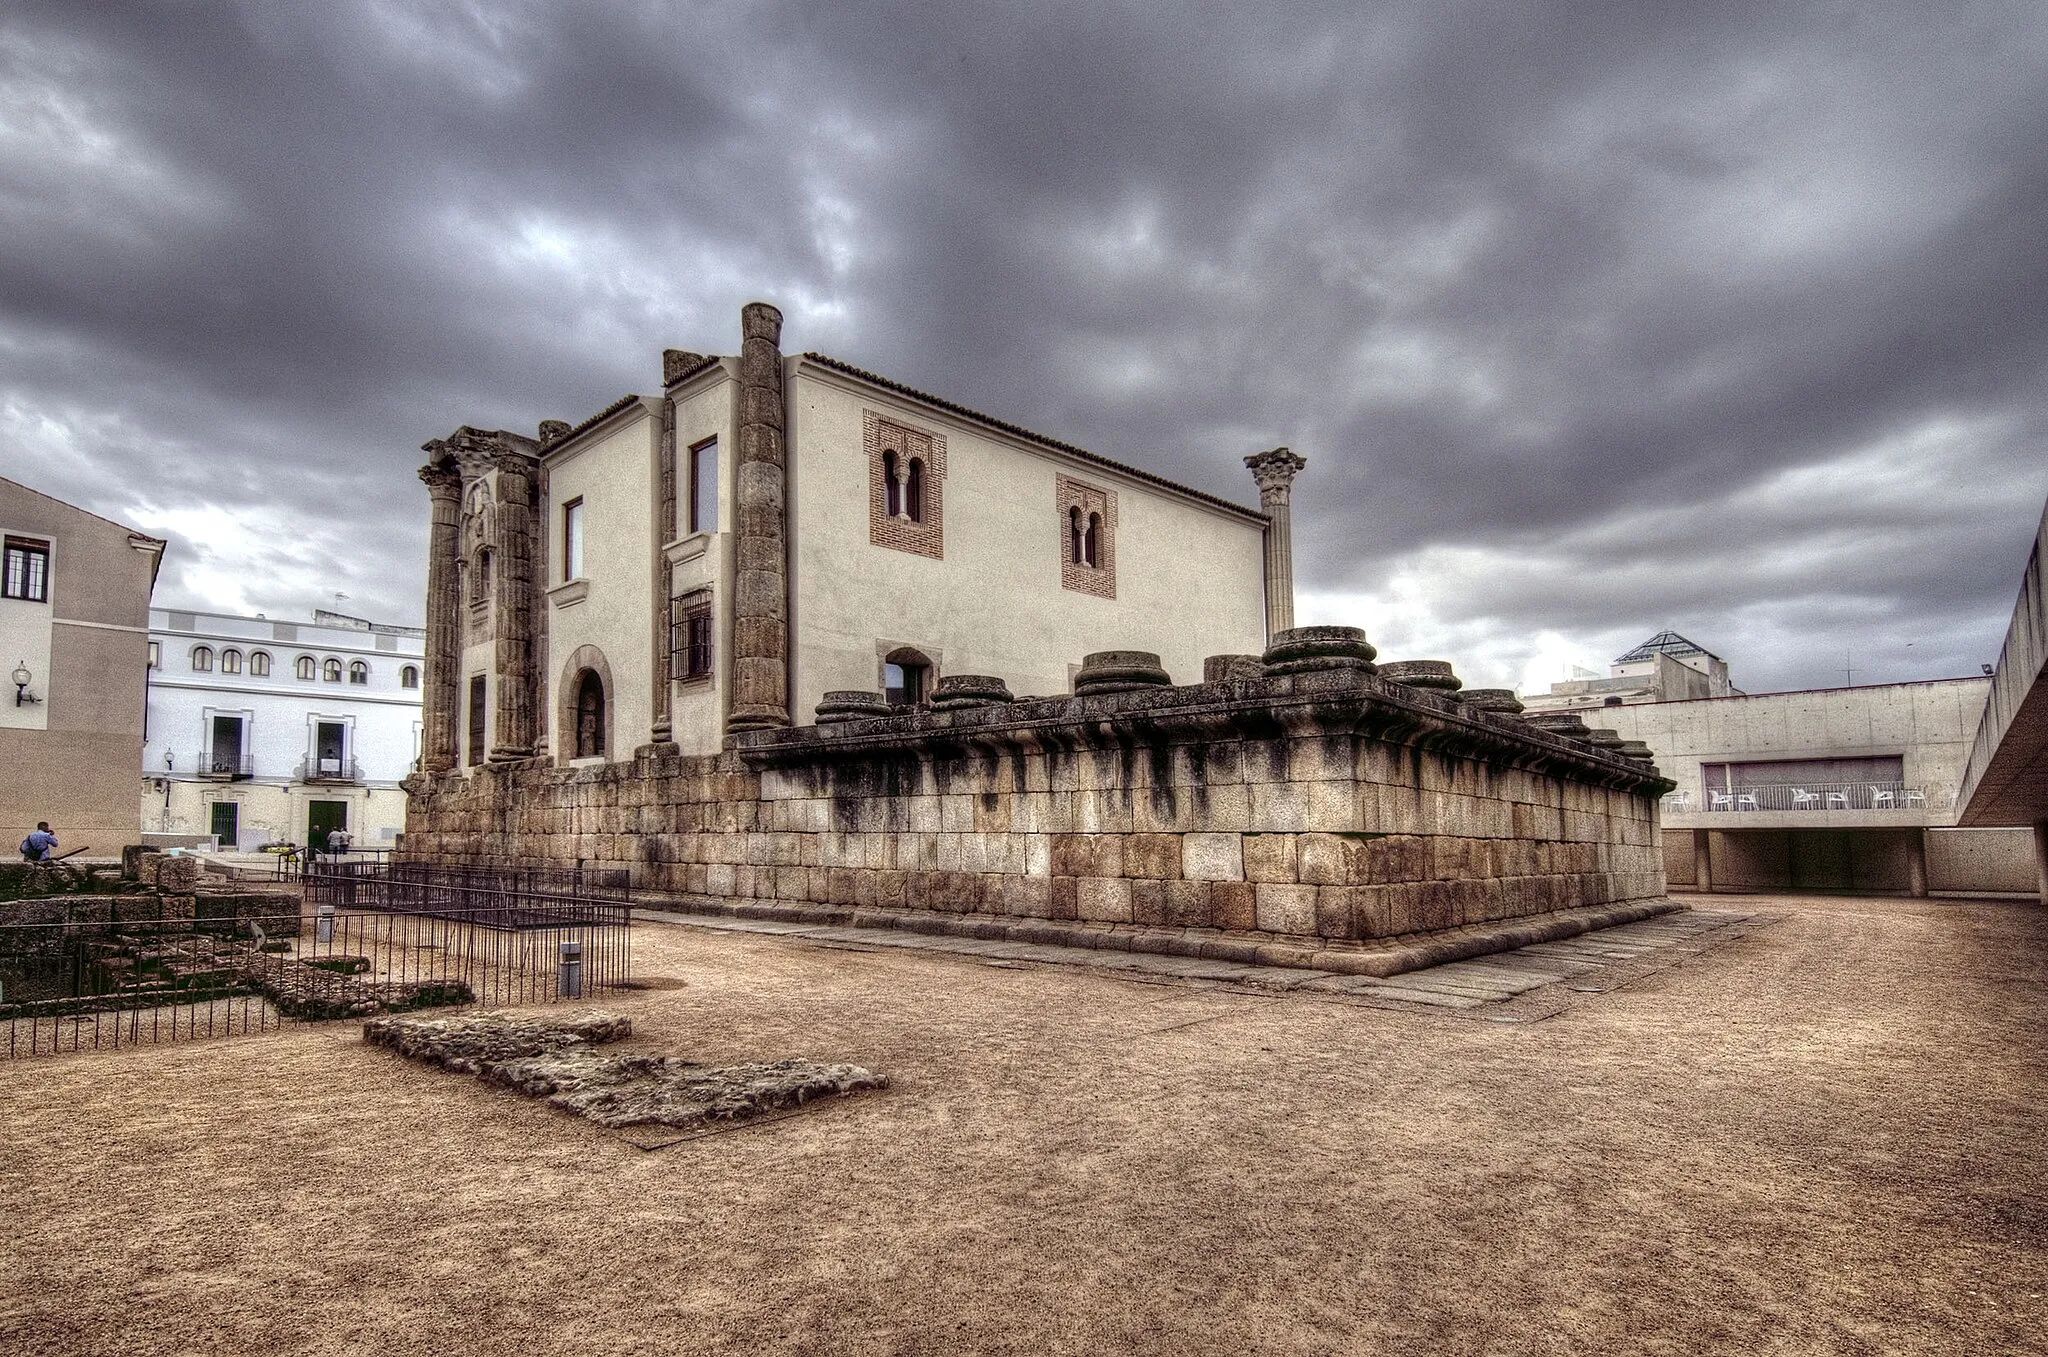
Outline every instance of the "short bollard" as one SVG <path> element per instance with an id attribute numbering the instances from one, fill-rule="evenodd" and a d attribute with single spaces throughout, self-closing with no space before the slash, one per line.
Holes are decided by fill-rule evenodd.
<path id="1" fill-rule="evenodd" d="M 583 946 L 581 942 L 568 941 L 559 943 L 558 996 L 565 998 L 581 998 L 583 990 Z"/>
<path id="2" fill-rule="evenodd" d="M 335 909 L 333 905 L 324 904 L 317 907 L 316 914 L 316 941 L 324 944 L 333 942 Z"/>

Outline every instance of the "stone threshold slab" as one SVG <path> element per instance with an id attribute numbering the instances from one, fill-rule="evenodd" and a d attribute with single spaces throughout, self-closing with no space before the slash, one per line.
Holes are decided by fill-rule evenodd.
<path id="1" fill-rule="evenodd" d="M 1268 935 L 1233 934 L 1211 929 L 1173 929 L 981 915 L 844 907 L 751 900 L 729 901 L 693 897 L 672 905 L 635 907 L 635 916 L 684 922 L 723 918 L 775 926 L 790 933 L 832 928 L 854 930 L 849 940 L 878 945 L 890 933 L 1186 958 L 1244 966 L 1381 978 L 1534 945 L 1555 942 L 1688 909 L 1667 898 L 1557 911 L 1541 915 L 1413 935 L 1355 947 L 1321 947 Z M 1637 947 L 1657 945 L 1646 938 Z"/>
<path id="2" fill-rule="evenodd" d="M 1299 993 L 1484 1016 L 1497 1012 L 1519 1021 L 1548 1016 L 1562 1006 L 1556 987 L 1601 994 L 1645 971 L 1697 953 L 1754 916 L 1721 911 L 1687 909 L 1681 914 L 1613 926 L 1601 935 L 1618 943 L 1605 958 L 1562 960 L 1537 957 L 1535 947 L 1450 962 L 1385 978 L 1265 964 L 1240 964 L 1189 957 L 1037 943 L 1005 943 L 946 935 L 636 909 L 645 921 L 772 937 L 790 937 L 815 946 L 870 952 L 903 950 L 976 958 L 989 965 L 1037 964 L 1111 972 L 1123 977 L 1154 982 L 1223 983 L 1271 993 Z M 1540 1007 L 1522 1013 L 1532 1000 Z"/>

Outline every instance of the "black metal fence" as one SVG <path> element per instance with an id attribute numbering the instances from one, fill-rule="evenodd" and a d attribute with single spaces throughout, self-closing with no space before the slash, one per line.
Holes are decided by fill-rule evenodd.
<path id="1" fill-rule="evenodd" d="M 591 925 L 625 925 L 631 912 L 631 883 L 625 872 L 548 868 L 451 866 L 425 863 L 323 858 L 308 862 L 303 875 L 307 904 L 450 917 L 492 914 L 505 927 L 517 929 Z"/>
<path id="2" fill-rule="evenodd" d="M 493 893 L 472 882 L 464 891 L 370 872 L 330 873 L 309 873 L 305 902 L 293 913 L 220 911 L 203 895 L 189 914 L 151 897 L 116 897 L 47 905 L 33 921 L 0 917 L 0 1059 L 277 1030 L 291 1024 L 460 1005 L 511 1006 L 597 996 L 630 985 L 631 952 L 627 907 L 621 902 L 507 889 Z"/>

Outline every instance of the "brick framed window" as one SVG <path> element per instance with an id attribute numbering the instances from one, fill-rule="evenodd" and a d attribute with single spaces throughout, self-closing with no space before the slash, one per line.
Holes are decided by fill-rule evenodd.
<path id="1" fill-rule="evenodd" d="M 1056 501 L 1062 588 L 1108 599 L 1116 598 L 1116 550 L 1117 492 L 1059 474 L 1056 478 Z"/>
<path id="2" fill-rule="evenodd" d="M 4 597 L 28 602 L 48 602 L 49 542 L 8 536 L 4 542 Z"/>
<path id="3" fill-rule="evenodd" d="M 869 410 L 863 412 L 864 441 L 870 469 L 870 520 L 872 544 L 938 559 L 943 559 L 943 486 L 946 470 L 946 441 L 943 435 L 918 428 Z"/>
<path id="4" fill-rule="evenodd" d="M 715 654 L 712 601 L 712 593 L 707 589 L 697 589 L 671 599 L 670 656 L 670 675 L 673 681 L 684 682 L 706 681 L 712 677 Z"/>

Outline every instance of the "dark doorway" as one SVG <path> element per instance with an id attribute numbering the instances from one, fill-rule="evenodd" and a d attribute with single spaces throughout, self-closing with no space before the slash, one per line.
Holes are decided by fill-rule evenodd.
<path id="1" fill-rule="evenodd" d="M 220 848 L 231 851 L 238 847 L 238 804 L 234 802 L 217 802 L 212 803 L 210 811 L 210 831 Z"/>
<path id="2" fill-rule="evenodd" d="M 307 841 L 309 846 L 316 851 L 325 850 L 328 834 L 331 830 L 347 828 L 348 802 L 315 800 L 308 803 L 308 820 Z"/>
<path id="3" fill-rule="evenodd" d="M 216 715 L 212 719 L 210 759 L 210 772 L 222 775 L 237 775 L 242 772 L 241 763 L 243 722 L 240 717 Z"/>
<path id="4" fill-rule="evenodd" d="M 586 669 L 580 674 L 576 692 L 576 724 L 575 757 L 599 757 L 605 754 L 605 695 L 602 680 L 595 670 Z"/>
<path id="5" fill-rule="evenodd" d="M 319 722 L 316 727 L 316 773 L 323 777 L 340 777 L 346 775 L 345 756 L 346 730 L 345 724 L 336 722 Z"/>

